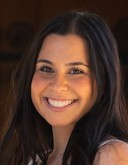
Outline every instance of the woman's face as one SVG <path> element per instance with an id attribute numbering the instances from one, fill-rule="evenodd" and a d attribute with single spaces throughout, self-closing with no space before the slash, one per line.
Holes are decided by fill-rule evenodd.
<path id="1" fill-rule="evenodd" d="M 55 34 L 51 34 L 45 38 L 38 57 L 34 74 L 31 85 L 31 95 L 33 103 L 36 109 L 39 113 L 50 125 L 55 126 L 62 126 L 73 125 L 84 115 L 88 112 L 95 102 L 97 93 L 96 83 L 91 73 L 88 60 L 88 45 L 80 36 L 73 34 L 63 35 L 65 36 Z"/>

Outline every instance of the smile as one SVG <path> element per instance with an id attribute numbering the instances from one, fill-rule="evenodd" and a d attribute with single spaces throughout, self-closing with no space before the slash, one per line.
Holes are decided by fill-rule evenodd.
<path id="1" fill-rule="evenodd" d="M 75 99 L 65 100 L 61 101 L 63 100 L 59 100 L 48 98 L 46 98 L 46 99 L 48 103 L 51 107 L 60 108 L 66 107 L 72 104 L 78 100 Z"/>

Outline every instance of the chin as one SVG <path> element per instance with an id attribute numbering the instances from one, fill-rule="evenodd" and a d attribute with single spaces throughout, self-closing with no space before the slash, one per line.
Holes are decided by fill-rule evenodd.
<path id="1" fill-rule="evenodd" d="M 72 125 L 76 125 L 74 123 L 68 122 L 57 121 L 55 122 L 56 121 L 51 122 L 50 120 L 50 122 L 46 121 L 53 127 L 70 127 Z"/>

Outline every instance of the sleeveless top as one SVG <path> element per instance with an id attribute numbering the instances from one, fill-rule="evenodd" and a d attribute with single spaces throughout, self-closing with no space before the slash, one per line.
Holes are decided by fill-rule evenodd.
<path id="1" fill-rule="evenodd" d="M 127 143 L 121 140 L 115 138 L 113 139 L 109 139 L 102 142 L 100 144 L 98 148 L 99 148 L 109 143 L 113 142 L 117 142 L 125 144 L 127 144 Z"/>
<path id="2" fill-rule="evenodd" d="M 110 143 L 113 142 L 117 142 L 125 144 L 127 144 L 127 143 L 121 140 L 114 138 L 110 139 L 108 139 L 100 143 L 98 149 L 105 145 Z M 37 165 L 42 165 L 42 161 L 40 159 L 38 155 L 36 157 L 36 161 Z M 31 159 L 28 164 L 29 165 L 33 165 L 33 161 Z"/>

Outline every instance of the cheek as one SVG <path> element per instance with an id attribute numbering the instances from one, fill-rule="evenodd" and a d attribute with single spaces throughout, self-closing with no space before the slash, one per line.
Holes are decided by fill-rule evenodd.
<path id="1" fill-rule="evenodd" d="M 38 91 L 40 84 L 40 80 L 38 76 L 36 76 L 36 73 L 33 77 L 31 84 L 31 95 L 32 95 L 37 91 Z"/>
<path id="2" fill-rule="evenodd" d="M 72 82 L 72 86 L 74 89 L 75 90 L 80 94 L 82 95 L 86 92 L 87 93 L 92 93 L 92 81 L 90 77 L 82 77 L 78 79 L 74 79 Z"/>
<path id="3" fill-rule="evenodd" d="M 92 105 L 95 103 L 97 96 L 97 88 L 95 80 L 91 80 L 93 79 L 90 77 L 82 77 L 82 78 L 75 80 L 72 82 L 72 87 L 75 92 L 76 92 L 83 104 L 87 104 L 91 106 Z"/>
<path id="4" fill-rule="evenodd" d="M 43 92 L 45 87 L 45 83 L 43 79 L 40 75 L 41 74 L 35 73 L 32 79 L 31 86 L 31 98 L 34 105 L 37 110 L 39 109 L 40 100 L 42 93 Z"/>
<path id="5" fill-rule="evenodd" d="M 35 73 L 32 80 L 31 87 L 31 91 L 36 91 L 40 90 L 46 86 L 48 82 L 46 79 L 45 77 L 44 79 L 44 77 L 39 74 L 41 73 Z"/>
<path id="6" fill-rule="evenodd" d="M 34 104 L 35 100 L 37 101 L 44 88 L 45 84 L 44 82 L 39 75 L 35 73 L 32 80 L 31 85 L 31 97 Z"/>
<path id="7" fill-rule="evenodd" d="M 32 77 L 31 88 L 31 96 L 33 104 L 36 97 L 38 92 L 37 93 L 39 86 L 39 81 L 38 77 L 34 74 L 33 79 Z"/>

